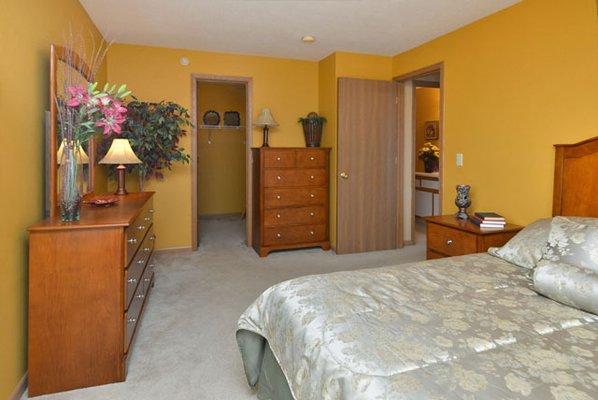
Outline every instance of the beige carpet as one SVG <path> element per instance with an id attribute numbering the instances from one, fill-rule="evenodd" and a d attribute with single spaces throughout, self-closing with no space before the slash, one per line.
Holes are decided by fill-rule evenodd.
<path id="1" fill-rule="evenodd" d="M 398 264 L 425 259 L 425 242 L 420 228 L 418 244 L 400 250 L 341 256 L 315 249 L 274 253 L 262 260 L 243 244 L 243 222 L 236 220 L 210 220 L 202 221 L 202 245 L 199 251 L 176 254 L 162 254 L 157 258 L 156 285 L 150 298 L 134 347 L 126 382 L 38 397 L 38 399 L 68 400 L 138 400 L 257 399 L 245 382 L 241 360 L 235 342 L 236 322 L 239 316 L 260 293 L 272 285 L 285 280 L 304 275 Z"/>

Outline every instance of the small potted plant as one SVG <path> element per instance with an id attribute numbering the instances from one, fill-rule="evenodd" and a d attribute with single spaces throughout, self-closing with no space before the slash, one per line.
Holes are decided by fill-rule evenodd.
<path id="1" fill-rule="evenodd" d="M 298 122 L 302 124 L 306 143 L 306 147 L 319 147 L 321 142 L 323 125 L 326 121 L 326 118 L 320 116 L 315 112 L 311 112 L 305 117 L 300 117 Z"/>
<path id="2" fill-rule="evenodd" d="M 440 149 L 435 145 L 430 142 L 426 142 L 421 149 L 418 150 L 418 156 L 424 163 L 424 169 L 426 173 L 435 172 L 439 172 L 439 163 Z"/>

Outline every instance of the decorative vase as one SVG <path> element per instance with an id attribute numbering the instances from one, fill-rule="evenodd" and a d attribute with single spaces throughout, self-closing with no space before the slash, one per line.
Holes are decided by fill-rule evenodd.
<path id="1" fill-rule="evenodd" d="M 459 210 L 455 215 L 457 219 L 466 220 L 468 219 L 467 208 L 471 205 L 470 190 L 471 189 L 470 185 L 456 185 L 457 196 L 455 200 L 455 203 Z"/>
<path id="2" fill-rule="evenodd" d="M 438 172 L 439 170 L 439 159 L 437 158 L 428 158 L 424 159 L 424 171 L 427 173 Z"/>
<path id="3" fill-rule="evenodd" d="M 80 215 L 83 187 L 83 159 L 80 145 L 74 141 L 67 141 L 65 138 L 62 145 L 63 149 L 60 160 L 59 170 L 60 188 L 58 198 L 61 220 L 66 222 L 79 221 Z"/>
<path id="4" fill-rule="evenodd" d="M 302 124 L 306 143 L 306 147 L 320 147 L 320 144 L 322 136 L 322 131 L 323 125 L 320 121 L 316 120 L 307 119 L 302 121 Z"/>

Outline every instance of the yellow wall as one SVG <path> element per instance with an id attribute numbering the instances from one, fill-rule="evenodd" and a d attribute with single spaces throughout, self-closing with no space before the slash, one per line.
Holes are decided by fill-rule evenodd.
<path id="1" fill-rule="evenodd" d="M 554 153 L 552 145 L 556 143 L 571 143 L 598 135 L 598 20 L 595 0 L 527 0 L 407 52 L 394 56 L 392 73 L 399 75 L 442 61 L 445 67 L 444 118 L 443 142 L 445 159 L 443 167 L 443 212 L 453 212 L 454 186 L 459 183 L 472 184 L 473 210 L 496 210 L 514 222 L 523 224 L 551 214 Z M 454 161 L 457 152 L 464 152 L 464 167 L 456 167 Z"/>
<path id="2" fill-rule="evenodd" d="M 0 399 L 8 398 L 25 372 L 26 368 L 26 344 L 27 226 L 42 218 L 44 199 L 44 166 L 43 162 L 44 140 L 44 110 L 49 110 L 49 49 L 51 43 L 62 43 L 71 23 L 74 32 L 93 33 L 99 41 L 101 36 L 77 0 L 36 1 L 32 0 L 2 0 L 0 7 L 0 120 L 2 124 L 0 139 L 2 154 L 0 158 L 0 183 L 2 190 L 0 201 L 0 293 Z M 98 79 L 102 81 L 104 77 L 101 70 Z"/>
<path id="3" fill-rule="evenodd" d="M 199 215 L 243 213 L 245 207 L 245 151 L 245 129 L 231 130 L 200 129 L 198 137 L 198 207 Z M 245 87 L 241 84 L 201 82 L 197 85 L 198 90 L 197 111 L 198 125 L 203 124 L 202 118 L 205 112 L 209 110 L 217 111 L 221 118 L 220 124 L 224 125 L 224 112 L 229 111 L 235 111 L 239 112 L 242 128 L 246 123 L 245 109 L 246 103 Z"/>
<path id="4" fill-rule="evenodd" d="M 430 142 L 435 145 L 440 146 L 439 140 L 425 140 L 424 136 L 425 132 L 425 123 L 428 121 L 439 121 L 440 105 L 440 88 L 417 87 L 415 97 L 416 127 L 416 150 L 422 148 L 424 143 Z M 417 158 L 416 165 L 416 171 L 420 172 L 424 172 L 424 163 L 422 159 Z"/>
<path id="5" fill-rule="evenodd" d="M 299 116 L 318 110 L 318 62 L 173 49 L 118 44 L 111 47 L 107 59 L 109 80 L 116 82 L 126 82 L 141 100 L 158 101 L 164 99 L 176 102 L 188 108 L 191 106 L 191 73 L 253 77 L 253 88 L 252 103 L 254 117 L 262 107 L 270 107 L 274 116 L 280 125 L 270 132 L 270 146 L 305 146 L 301 126 L 296 122 Z M 145 190 L 155 190 L 156 226 L 159 248 L 191 247 L 191 169 L 189 165 L 176 164 L 171 172 L 167 170 L 164 181 L 148 181 Z M 257 127 L 253 131 L 253 146 L 261 145 L 261 130 Z M 181 66 L 178 59 L 184 55 L 190 59 L 189 66 Z M 182 140 L 182 146 L 190 152 L 190 136 Z"/>
<path id="6" fill-rule="evenodd" d="M 365 79 L 390 80 L 392 76 L 392 57 L 342 52 L 336 52 L 319 61 L 319 100 L 320 114 L 327 118 L 328 122 L 324 127 L 322 142 L 322 147 L 331 147 L 330 182 L 330 237 L 332 246 L 336 248 L 336 230 L 337 224 L 336 205 L 337 183 L 337 100 L 338 78 L 345 77 Z"/>

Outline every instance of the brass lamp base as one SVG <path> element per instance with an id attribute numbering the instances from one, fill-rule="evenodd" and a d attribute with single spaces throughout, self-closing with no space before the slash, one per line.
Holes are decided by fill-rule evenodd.
<path id="1" fill-rule="evenodd" d="M 126 167 L 122 164 L 121 164 L 117 166 L 117 181 L 118 187 L 115 193 L 117 195 L 124 195 L 128 194 L 128 193 L 125 187 L 125 173 Z"/>

